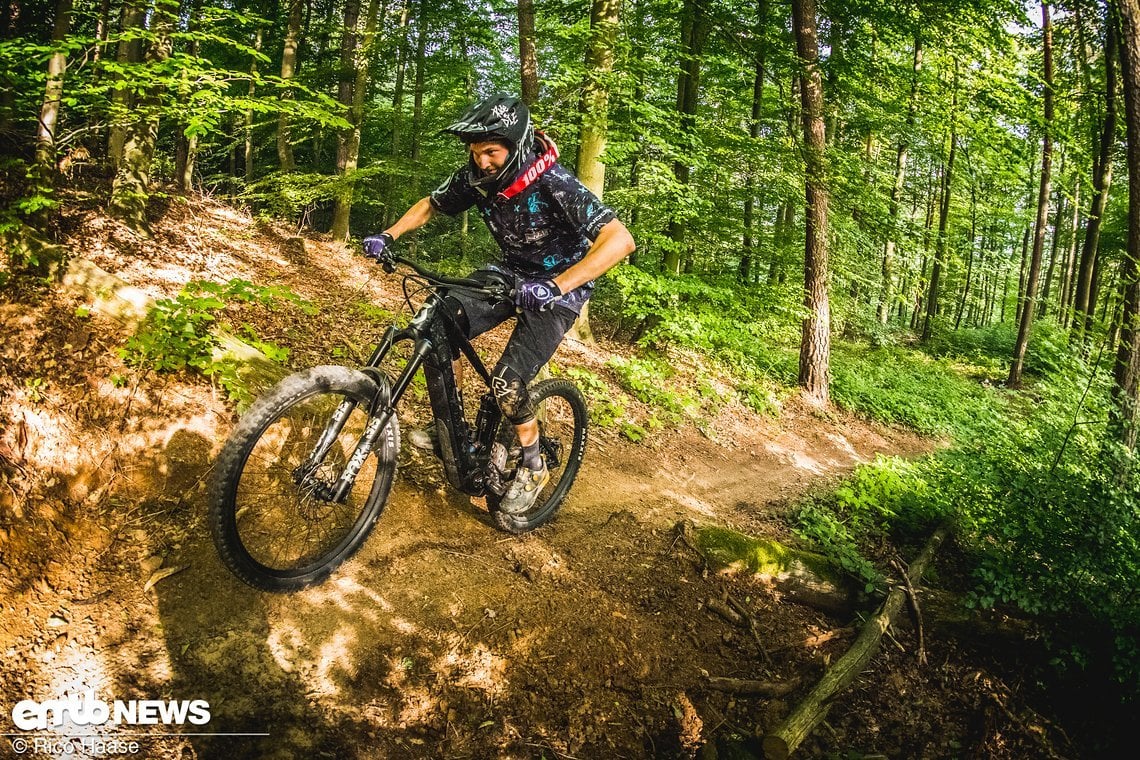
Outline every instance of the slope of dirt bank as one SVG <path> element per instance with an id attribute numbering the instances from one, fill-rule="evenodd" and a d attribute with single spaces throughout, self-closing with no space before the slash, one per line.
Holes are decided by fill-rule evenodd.
<path id="1" fill-rule="evenodd" d="M 219 565 L 205 525 L 205 488 L 214 456 L 237 418 L 223 396 L 200 378 L 130 371 L 116 353 L 128 335 L 121 325 L 87 309 L 90 299 L 24 282 L 0 296 L 0 562 L 4 589 L 0 611 L 0 688 L 5 726 L 14 702 L 93 690 L 101 699 L 207 700 L 211 721 L 168 737 L 140 737 L 142 757 L 378 758 L 383 757 L 689 757 L 705 741 L 761 733 L 784 715 L 793 699 L 737 698 L 708 689 L 707 675 L 810 682 L 848 639 L 842 621 L 785 602 L 746 580 L 707 575 L 672 530 L 678 520 L 724 524 L 755 533 L 783 535 L 785 503 L 881 453 L 921 454 L 930 443 L 844 415 L 820 416 L 789 402 L 778 419 L 759 418 L 728 402 L 700 430 L 683 419 L 636 446 L 607 429 L 595 429 L 576 488 L 554 525 L 518 539 L 494 530 L 482 504 L 445 488 L 438 464 L 405 447 L 390 504 L 363 550 L 323 585 L 291 596 L 264 595 L 241 585 Z M 74 211 L 67 221 L 71 248 L 153 297 L 173 296 L 187 280 L 243 277 L 259 284 L 284 284 L 321 307 L 318 316 L 249 307 L 232 317 L 254 325 L 259 338 L 290 347 L 292 368 L 361 359 L 384 322 L 360 303 L 399 309 L 398 283 L 343 246 L 293 237 L 224 206 L 198 199 L 174 203 L 155 224 L 156 238 L 142 241 L 96 213 Z M 894 649 L 880 656 L 894 665 L 869 676 L 803 750 L 804 757 L 848 750 L 896 757 L 1017 756 L 1037 745 L 983 701 L 985 674 L 965 663 L 950 644 L 930 642 L 930 667 L 918 672 Z M 704 604 L 727 590 L 751 612 L 776 668 L 766 670 L 753 637 L 708 612 Z M 627 346 L 566 344 L 556 361 L 606 374 L 605 360 Z M 410 406 L 404 427 L 423 420 L 423 407 Z M 506 338 L 501 330 L 481 345 L 489 354 Z"/>

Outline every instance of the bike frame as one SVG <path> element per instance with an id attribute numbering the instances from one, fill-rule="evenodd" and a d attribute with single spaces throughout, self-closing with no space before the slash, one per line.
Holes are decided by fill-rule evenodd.
<path id="1" fill-rule="evenodd" d="M 416 372 L 423 368 L 439 441 L 440 451 L 449 483 L 458 490 L 476 496 L 484 495 L 486 488 L 485 476 L 494 436 L 502 417 L 501 412 L 490 393 L 484 394 L 477 418 L 474 438 L 468 434 L 468 427 L 452 364 L 453 345 L 458 347 L 487 387 L 491 384 L 490 374 L 470 343 L 451 319 L 443 298 L 438 292 L 433 292 L 406 328 L 389 327 L 367 363 L 365 368 L 377 368 L 395 345 L 407 341 L 413 344 L 411 356 L 392 384 L 389 405 L 380 414 L 386 418 L 402 397 Z"/>
<path id="2" fill-rule="evenodd" d="M 449 483 L 459 491 L 474 496 L 483 496 L 490 490 L 500 489 L 487 481 L 495 434 L 502 420 L 501 410 L 489 391 L 482 397 L 474 434 L 470 435 L 452 364 L 453 345 L 460 350 L 489 389 L 491 385 L 490 374 L 472 346 L 448 312 L 444 294 L 448 288 L 463 289 L 491 298 L 507 298 L 510 290 L 474 280 L 445 277 L 430 272 L 408 259 L 396 256 L 395 261 L 409 266 L 432 286 L 432 291 L 406 328 L 389 327 L 362 370 L 376 383 L 377 393 L 369 408 L 370 420 L 345 467 L 333 485 L 315 484 L 320 495 L 339 504 L 346 497 L 366 459 L 376 446 L 416 372 L 422 367 L 437 428 L 441 456 Z M 309 477 L 324 459 L 357 404 L 346 399 L 340 405 L 304 464 L 293 473 L 298 485 L 309 482 Z M 411 356 L 393 383 L 379 367 L 394 346 L 407 340 L 413 344 Z"/>

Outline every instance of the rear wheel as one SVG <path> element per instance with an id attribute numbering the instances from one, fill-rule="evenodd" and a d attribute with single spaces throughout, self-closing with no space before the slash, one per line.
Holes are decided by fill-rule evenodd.
<path id="1" fill-rule="evenodd" d="M 549 480 L 530 509 L 520 513 L 507 513 L 500 508 L 502 497 L 492 493 L 487 496 L 488 505 L 499 527 L 509 532 L 518 534 L 532 530 L 552 520 L 561 506 L 579 471 L 586 447 L 588 424 L 588 414 L 585 400 L 576 385 L 566 379 L 550 379 L 534 384 L 529 391 L 539 424 L 541 453 L 550 473 Z M 496 438 L 507 450 L 507 461 L 504 470 L 504 481 L 508 482 L 515 476 L 521 457 L 521 449 L 514 426 L 504 418 Z"/>
<path id="2" fill-rule="evenodd" d="M 209 508 L 211 531 L 222 562 L 239 578 L 255 588 L 274 592 L 294 591 L 321 581 L 359 548 L 381 514 L 393 481 L 399 445 L 398 424 L 393 415 L 345 495 L 335 500 L 333 490 L 371 419 L 370 407 L 378 389 L 374 381 L 359 371 L 337 366 L 322 366 L 286 377 L 250 408 L 229 437 L 217 461 Z M 317 449 L 324 449 L 323 457 L 312 456 Z"/>

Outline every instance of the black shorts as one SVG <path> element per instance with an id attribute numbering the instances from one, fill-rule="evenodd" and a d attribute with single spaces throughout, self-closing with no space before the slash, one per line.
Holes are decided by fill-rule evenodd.
<path id="1" fill-rule="evenodd" d="M 514 304 L 509 302 L 491 303 L 463 291 L 453 290 L 448 295 L 461 304 L 466 316 L 467 338 L 470 340 L 517 316 L 517 321 L 503 354 L 495 368 L 504 365 L 509 367 L 527 383 L 534 379 L 539 370 L 553 355 L 577 317 L 572 310 L 557 306 L 550 310 L 542 312 L 523 311 L 518 313 Z M 482 279 L 483 272 L 479 271 L 470 275 L 474 279 Z"/>

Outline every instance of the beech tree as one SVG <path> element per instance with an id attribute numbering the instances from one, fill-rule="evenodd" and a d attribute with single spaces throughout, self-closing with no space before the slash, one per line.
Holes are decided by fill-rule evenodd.
<path id="1" fill-rule="evenodd" d="M 829 402 L 830 360 L 830 307 L 828 287 L 828 195 L 825 166 L 825 134 L 823 97 L 817 36 L 816 9 L 814 0 L 792 0 L 796 48 L 802 67 L 800 78 L 805 167 L 806 229 L 804 276 L 804 306 L 807 312 L 803 322 L 799 367 L 799 383 L 808 398 L 822 406 Z"/>
<path id="2" fill-rule="evenodd" d="M 1052 37 L 1049 4 L 1044 1 L 1041 6 L 1043 37 L 1044 129 L 1036 222 L 1034 229 L 1033 244 L 1026 284 L 1026 288 L 1012 363 L 1007 383 L 1011 388 L 1020 385 L 1030 330 L 1036 314 L 1036 296 L 1047 224 L 1050 191 L 1052 150 L 1052 131 L 1054 126 Z"/>

